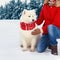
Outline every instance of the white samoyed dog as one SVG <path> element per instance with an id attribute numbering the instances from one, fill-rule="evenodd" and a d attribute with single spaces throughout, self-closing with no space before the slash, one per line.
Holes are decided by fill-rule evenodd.
<path id="1" fill-rule="evenodd" d="M 22 13 L 20 20 L 20 30 L 21 42 L 22 50 L 25 51 L 29 48 L 27 47 L 30 47 L 30 51 L 32 51 L 32 53 L 35 49 L 37 42 L 39 39 L 37 38 L 40 38 L 42 34 L 41 33 L 37 35 L 32 35 L 31 32 L 36 29 L 38 28 L 42 28 L 40 26 L 38 27 L 36 23 L 34 23 L 37 19 L 35 18 L 37 18 L 35 10 L 28 10 L 24 9 L 24 11 Z"/>

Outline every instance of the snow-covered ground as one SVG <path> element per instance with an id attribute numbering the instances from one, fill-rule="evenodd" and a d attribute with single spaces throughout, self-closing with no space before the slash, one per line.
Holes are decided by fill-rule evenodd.
<path id="1" fill-rule="evenodd" d="M 16 21 L 12 20 L 14 21 L 4 20 L 5 21 L 1 20 L 0 23 L 0 60 L 60 60 L 60 40 L 58 40 L 58 46 L 59 50 L 58 48 L 59 54 L 58 56 L 51 55 L 50 51 L 48 50 L 47 50 L 43 53 L 32 52 L 26 51 L 27 52 L 22 52 L 21 48 L 20 47 L 20 43 L 19 30 L 19 20 L 14 20 Z"/>

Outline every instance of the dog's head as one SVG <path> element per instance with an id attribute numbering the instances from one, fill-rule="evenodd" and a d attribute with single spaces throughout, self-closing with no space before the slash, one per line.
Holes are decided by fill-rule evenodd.
<path id="1" fill-rule="evenodd" d="M 28 10 L 24 9 L 23 13 L 22 11 L 21 21 L 27 23 L 34 22 L 36 19 L 37 18 L 35 10 Z"/>

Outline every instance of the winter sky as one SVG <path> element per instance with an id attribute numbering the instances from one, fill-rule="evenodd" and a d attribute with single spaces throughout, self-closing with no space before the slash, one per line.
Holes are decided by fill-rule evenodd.
<path id="1" fill-rule="evenodd" d="M 0 0 L 0 7 L 1 5 L 6 6 L 4 5 L 10 3 L 8 2 L 12 0 Z M 23 3 L 25 0 L 21 0 Z M 27 0 L 29 2 L 31 0 Z M 14 0 L 16 1 L 18 0 Z"/>

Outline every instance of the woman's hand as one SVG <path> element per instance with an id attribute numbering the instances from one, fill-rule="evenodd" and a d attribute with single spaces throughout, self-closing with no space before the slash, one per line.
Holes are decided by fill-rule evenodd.
<path id="1" fill-rule="evenodd" d="M 33 30 L 31 34 L 34 35 L 40 34 L 41 32 L 39 28 L 35 29 L 34 32 Z"/>

